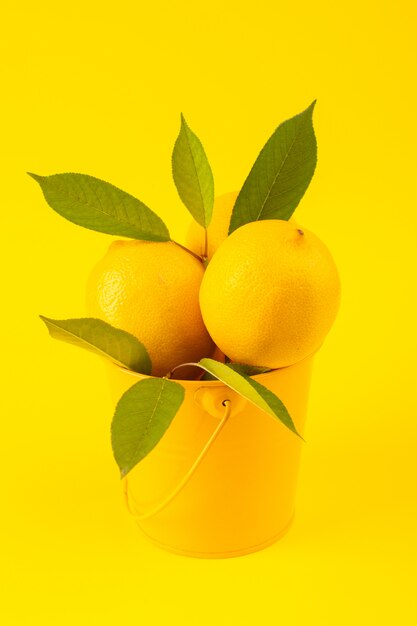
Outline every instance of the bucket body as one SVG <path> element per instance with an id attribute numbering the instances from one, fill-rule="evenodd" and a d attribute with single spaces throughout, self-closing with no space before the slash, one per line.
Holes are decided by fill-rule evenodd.
<path id="1" fill-rule="evenodd" d="M 256 407 L 225 385 L 217 381 L 176 381 L 185 388 L 184 402 L 167 431 L 154 449 L 123 480 L 129 508 L 144 533 L 163 548 L 191 556 L 210 558 L 221 558 L 241 555 L 256 551 L 271 544 L 285 533 L 293 518 L 297 478 L 303 441 L 277 420 Z M 289 412 L 299 433 L 303 434 L 313 356 L 294 365 L 255 376 L 256 380 L 271 390 L 282 400 Z M 143 376 L 112 365 L 110 379 L 115 400 Z M 226 408 L 230 409 L 228 419 L 194 471 L 190 470 L 224 416 Z M 165 500 L 169 503 L 158 510 L 158 503 Z M 169 493 L 176 493 L 175 497 L 169 498 Z M 176 489 L 183 481 L 182 489 Z"/>

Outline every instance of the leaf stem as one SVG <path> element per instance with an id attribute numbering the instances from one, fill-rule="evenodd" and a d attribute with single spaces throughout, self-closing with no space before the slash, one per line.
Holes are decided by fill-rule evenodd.
<path id="1" fill-rule="evenodd" d="M 192 362 L 186 362 L 188 363 L 183 363 L 174 367 L 164 376 L 164 378 L 169 379 L 171 378 L 175 371 L 183 367 L 190 366 L 194 366 L 203 369 L 198 363 Z"/>
<path id="2" fill-rule="evenodd" d="M 195 257 L 198 261 L 202 262 L 205 260 L 199 255 L 198 255 L 192 251 L 188 248 L 181 244 L 176 241 L 171 240 L 172 242 L 173 243 L 180 247 L 190 254 Z"/>

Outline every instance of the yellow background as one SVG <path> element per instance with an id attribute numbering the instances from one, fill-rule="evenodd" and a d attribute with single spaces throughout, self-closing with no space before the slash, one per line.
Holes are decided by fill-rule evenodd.
<path id="1" fill-rule="evenodd" d="M 75 2 L 6 3 L 0 28 L 1 76 L 2 369 L 1 490 L 3 624 L 134 624 L 182 626 L 273 624 L 416 624 L 416 546 L 416 278 L 416 160 L 415 24 L 414 3 L 359 0 L 347 2 L 243 2 L 218 0 L 197 6 L 190 2 Z M 116 467 L 111 456 L 109 430 L 112 408 L 107 399 L 101 362 L 93 356 L 50 339 L 37 314 L 60 318 L 83 316 L 84 286 L 88 272 L 112 238 L 78 228 L 58 216 L 46 204 L 27 170 L 43 175 L 74 170 L 103 178 L 138 196 L 165 219 L 174 235 L 181 237 L 189 220 L 171 181 L 170 158 L 182 111 L 203 142 L 214 171 L 217 194 L 239 188 L 262 145 L 280 122 L 304 109 L 317 97 L 314 117 L 320 159 L 313 182 L 296 213 L 297 220 L 317 233 L 329 245 L 339 266 L 343 285 L 343 303 L 339 318 L 316 360 L 294 526 L 286 537 L 266 551 L 240 558 L 220 561 L 195 560 L 164 553 L 146 542 L 124 510 Z"/>

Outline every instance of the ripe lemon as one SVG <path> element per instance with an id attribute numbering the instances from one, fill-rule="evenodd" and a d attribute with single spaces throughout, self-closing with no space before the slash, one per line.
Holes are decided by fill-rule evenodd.
<path id="1" fill-rule="evenodd" d="M 232 361 L 253 365 L 277 368 L 294 364 L 311 354 L 321 345 L 337 314 L 340 297 L 340 282 L 335 264 L 326 246 L 312 233 L 291 222 L 279 220 L 264 220 L 246 224 L 236 230 L 221 244 L 208 265 L 200 289 L 200 304 L 204 322 L 214 341 Z"/>
<path id="2" fill-rule="evenodd" d="M 229 192 L 216 198 L 214 204 L 212 218 L 207 230 L 208 248 L 207 258 L 211 259 L 214 253 L 222 242 L 227 238 L 232 211 L 239 192 Z M 185 246 L 200 256 L 203 256 L 205 251 L 205 229 L 193 220 L 187 232 Z"/>
<path id="3" fill-rule="evenodd" d="M 107 252 L 92 271 L 87 284 L 87 309 L 89 315 L 103 320 L 136 336 L 146 347 L 152 362 L 152 375 L 164 376 L 177 365 L 190 361 L 194 362 L 211 355 L 215 347 L 203 323 L 199 306 L 199 290 L 204 271 L 203 263 L 173 242 L 124 241 L 120 240 L 112 243 Z M 182 367 L 178 372 L 178 377 L 185 378 L 199 373 L 197 368 L 189 368 L 189 373 Z"/>

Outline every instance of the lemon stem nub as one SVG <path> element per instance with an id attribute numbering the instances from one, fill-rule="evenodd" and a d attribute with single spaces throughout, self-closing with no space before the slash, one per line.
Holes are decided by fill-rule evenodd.
<path id="1" fill-rule="evenodd" d="M 204 230 L 205 234 L 204 249 L 204 251 L 203 258 L 206 259 L 208 255 L 208 235 L 207 228 L 206 226 Z"/>
<path id="2" fill-rule="evenodd" d="M 304 235 L 304 231 L 300 229 L 297 229 L 297 230 L 300 235 Z"/>

